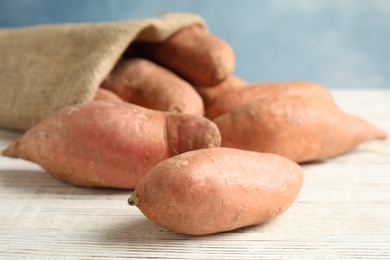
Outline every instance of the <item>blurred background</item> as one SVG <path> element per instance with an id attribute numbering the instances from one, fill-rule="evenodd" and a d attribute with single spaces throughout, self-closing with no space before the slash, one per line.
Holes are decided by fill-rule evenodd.
<path id="1" fill-rule="evenodd" d="M 250 82 L 306 80 L 322 84 L 330 88 L 390 88 L 390 0 L 244 0 L 171 0 L 167 1 L 157 0 L 32 0 L 0 0 L 0 27 L 16 27 L 52 23 L 99 22 L 155 17 L 165 12 L 189 12 L 201 15 L 206 21 L 211 32 L 228 42 L 234 49 L 237 62 L 236 75 Z"/>

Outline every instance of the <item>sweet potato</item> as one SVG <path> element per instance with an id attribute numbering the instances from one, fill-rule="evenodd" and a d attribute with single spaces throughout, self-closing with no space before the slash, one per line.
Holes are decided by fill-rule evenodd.
<path id="1" fill-rule="evenodd" d="M 111 187 L 118 188 L 134 188 L 146 172 L 159 162 L 177 154 L 196 149 L 220 146 L 220 135 L 214 123 L 203 117 L 185 114 L 168 113 L 148 109 L 135 105 L 123 102 L 94 101 L 89 103 L 67 107 L 33 127 L 1 153 L 6 156 L 20 158 L 37 163 L 53 176 L 66 182 L 81 186 Z"/>
<path id="2" fill-rule="evenodd" d="M 110 101 L 119 102 L 123 102 L 125 101 L 113 92 L 109 90 L 101 88 L 98 88 L 96 92 L 93 100 L 101 100 Z"/>
<path id="3" fill-rule="evenodd" d="M 141 42 L 135 42 L 130 48 L 142 54 L 174 72 L 196 86 L 213 86 L 218 84 L 232 74 L 235 68 L 235 60 L 234 53 L 230 45 L 221 39 L 208 32 L 203 28 L 197 25 L 193 25 L 184 28 L 180 30 L 163 42 L 159 43 Z"/>
<path id="4" fill-rule="evenodd" d="M 215 103 L 218 99 L 222 98 L 229 93 L 237 89 L 241 89 L 246 87 L 250 84 L 240 78 L 235 76 L 231 75 L 221 83 L 215 86 L 211 87 L 197 87 L 196 89 L 202 98 L 206 110 Z"/>
<path id="5" fill-rule="evenodd" d="M 350 151 L 360 144 L 371 139 L 385 139 L 388 134 L 364 120 L 344 112 L 336 106 L 312 101 L 304 97 L 292 96 L 280 96 L 271 98 L 263 98 L 238 107 L 214 119 L 221 133 L 222 139 L 222 146 L 262 152 L 267 152 L 279 154 L 297 162 L 303 162 L 326 159 Z"/>
<path id="6" fill-rule="evenodd" d="M 170 71 L 148 60 L 140 58 L 134 58 L 130 59 L 124 59 L 119 62 L 107 78 L 102 82 L 101 87 L 112 91 L 128 102 L 148 108 L 163 111 L 184 113 L 198 115 L 203 115 L 204 111 L 203 102 L 200 96 L 192 86 L 188 83 Z"/>
<path id="7" fill-rule="evenodd" d="M 260 153 L 228 148 L 211 148 L 187 152 L 164 161 L 158 164 L 147 173 L 128 200 L 128 204 L 137 206 L 149 220 L 169 230 L 185 234 L 200 235 L 227 231 L 242 227 L 264 223 L 269 221 L 287 210 L 299 193 L 303 180 L 303 170 L 299 165 L 283 157 L 273 154 Z"/>
<path id="8" fill-rule="evenodd" d="M 331 105 L 336 105 L 332 96 L 329 90 L 322 86 L 314 83 L 301 81 L 297 81 L 295 82 L 272 82 L 252 84 L 243 89 L 238 89 L 230 92 L 224 96 L 220 96 L 207 111 L 206 117 L 211 119 L 215 118 L 224 113 L 228 112 L 237 107 L 244 104 L 260 98 L 279 96 L 299 96 L 304 97 L 318 103 L 319 102 Z"/>

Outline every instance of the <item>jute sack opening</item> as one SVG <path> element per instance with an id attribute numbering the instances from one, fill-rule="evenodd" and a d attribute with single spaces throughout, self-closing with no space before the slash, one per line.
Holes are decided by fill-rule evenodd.
<path id="1" fill-rule="evenodd" d="M 66 106 L 87 102 L 92 100 L 99 85 L 112 69 L 132 41 L 140 40 L 145 41 L 163 41 L 179 29 L 192 24 L 198 24 L 206 28 L 204 20 L 199 16 L 192 14 L 175 13 L 166 15 L 160 18 L 89 24 L 64 24 L 35 26 L 16 29 L 0 29 L 0 128 L 20 130 L 26 130 L 47 116 Z"/>

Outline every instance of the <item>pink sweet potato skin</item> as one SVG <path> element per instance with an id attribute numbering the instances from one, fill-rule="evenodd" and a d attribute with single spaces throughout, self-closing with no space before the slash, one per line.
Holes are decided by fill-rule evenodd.
<path id="1" fill-rule="evenodd" d="M 93 100 L 97 101 L 98 100 L 110 101 L 119 102 L 123 102 L 125 101 L 113 92 L 109 90 L 101 88 L 98 88 L 93 99 Z"/>
<path id="2" fill-rule="evenodd" d="M 146 172 L 159 162 L 179 153 L 191 150 L 212 147 L 220 145 L 220 134 L 214 123 L 203 117 L 191 115 L 167 113 L 152 110 L 123 102 L 95 101 L 81 105 L 77 105 L 65 108 L 32 128 L 1 153 L 6 156 L 21 158 L 37 163 L 53 176 L 66 182 L 81 186 L 125 188 L 134 188 Z"/>
<path id="3" fill-rule="evenodd" d="M 126 101 L 138 105 L 148 108 L 162 111 L 184 113 L 198 115 L 204 115 L 204 109 L 203 102 L 200 96 L 189 83 L 185 81 L 170 71 L 148 60 L 140 58 L 134 58 L 130 59 L 123 59 L 119 61 L 113 70 L 102 83 L 101 87 L 112 91 Z"/>
<path id="4" fill-rule="evenodd" d="M 234 53 L 230 45 L 221 39 L 208 32 L 203 28 L 197 25 L 193 25 L 184 28 L 180 30 L 163 42 L 158 43 L 137 42 L 131 46 L 138 52 L 142 53 L 152 60 L 153 60 L 177 74 L 195 86 L 214 86 L 220 83 L 233 73 L 235 66 L 235 58 Z"/>
<path id="5" fill-rule="evenodd" d="M 153 222 L 169 230 L 190 235 L 201 235 L 227 231 L 246 226 L 261 224 L 269 221 L 287 210 L 296 198 L 301 188 L 303 180 L 303 170 L 299 165 L 283 157 L 273 154 L 265 154 L 229 148 L 210 148 L 184 153 L 160 163 L 147 173 L 127 202 L 131 205 L 135 205 Z"/>
<path id="6" fill-rule="evenodd" d="M 241 106 L 214 119 L 221 133 L 222 139 L 222 146 L 262 152 L 275 153 L 286 157 L 296 162 L 304 162 L 322 160 L 348 152 L 362 143 L 371 139 L 386 139 L 388 134 L 364 120 L 344 112 L 334 105 L 326 106 L 322 103 L 310 101 L 302 97 L 282 97 L 263 98 Z"/>
<path id="7" fill-rule="evenodd" d="M 332 95 L 329 90 L 321 85 L 310 82 L 302 81 L 294 81 L 292 82 L 268 82 L 251 84 L 246 87 L 247 88 L 234 90 L 219 98 L 207 109 L 206 117 L 212 119 L 232 110 L 235 108 L 260 98 L 265 98 L 285 96 L 285 97 L 294 96 L 298 96 L 306 98 L 311 101 L 328 105 L 332 105 L 336 106 Z"/>
<path id="8" fill-rule="evenodd" d="M 215 86 L 211 87 L 198 87 L 196 88 L 198 92 L 202 98 L 204 103 L 205 109 L 206 111 L 215 102 L 219 99 L 224 97 L 224 96 L 237 89 L 241 89 L 251 85 L 249 85 L 249 83 L 238 77 L 233 75 L 229 76 L 229 77 L 219 84 Z"/>

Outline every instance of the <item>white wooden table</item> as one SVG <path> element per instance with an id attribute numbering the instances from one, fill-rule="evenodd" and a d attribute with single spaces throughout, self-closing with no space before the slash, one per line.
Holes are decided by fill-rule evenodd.
<path id="1" fill-rule="evenodd" d="M 54 179 L 36 165 L 22 160 L 0 157 L 0 259 L 149 259 L 153 258 L 160 259 L 390 259 L 390 141 L 366 143 L 353 152 L 322 163 L 304 165 L 305 173 L 305 181 L 301 193 L 291 208 L 280 217 L 267 224 L 215 235 L 193 237 L 169 232 L 149 222 L 137 208 L 127 206 L 127 199 L 132 192 L 122 190 L 77 188 Z M 390 133 L 390 90 L 333 90 L 336 100 L 343 109 L 361 117 L 368 119 Z M 0 149 L 4 149 L 19 133 L 0 130 Z"/>

